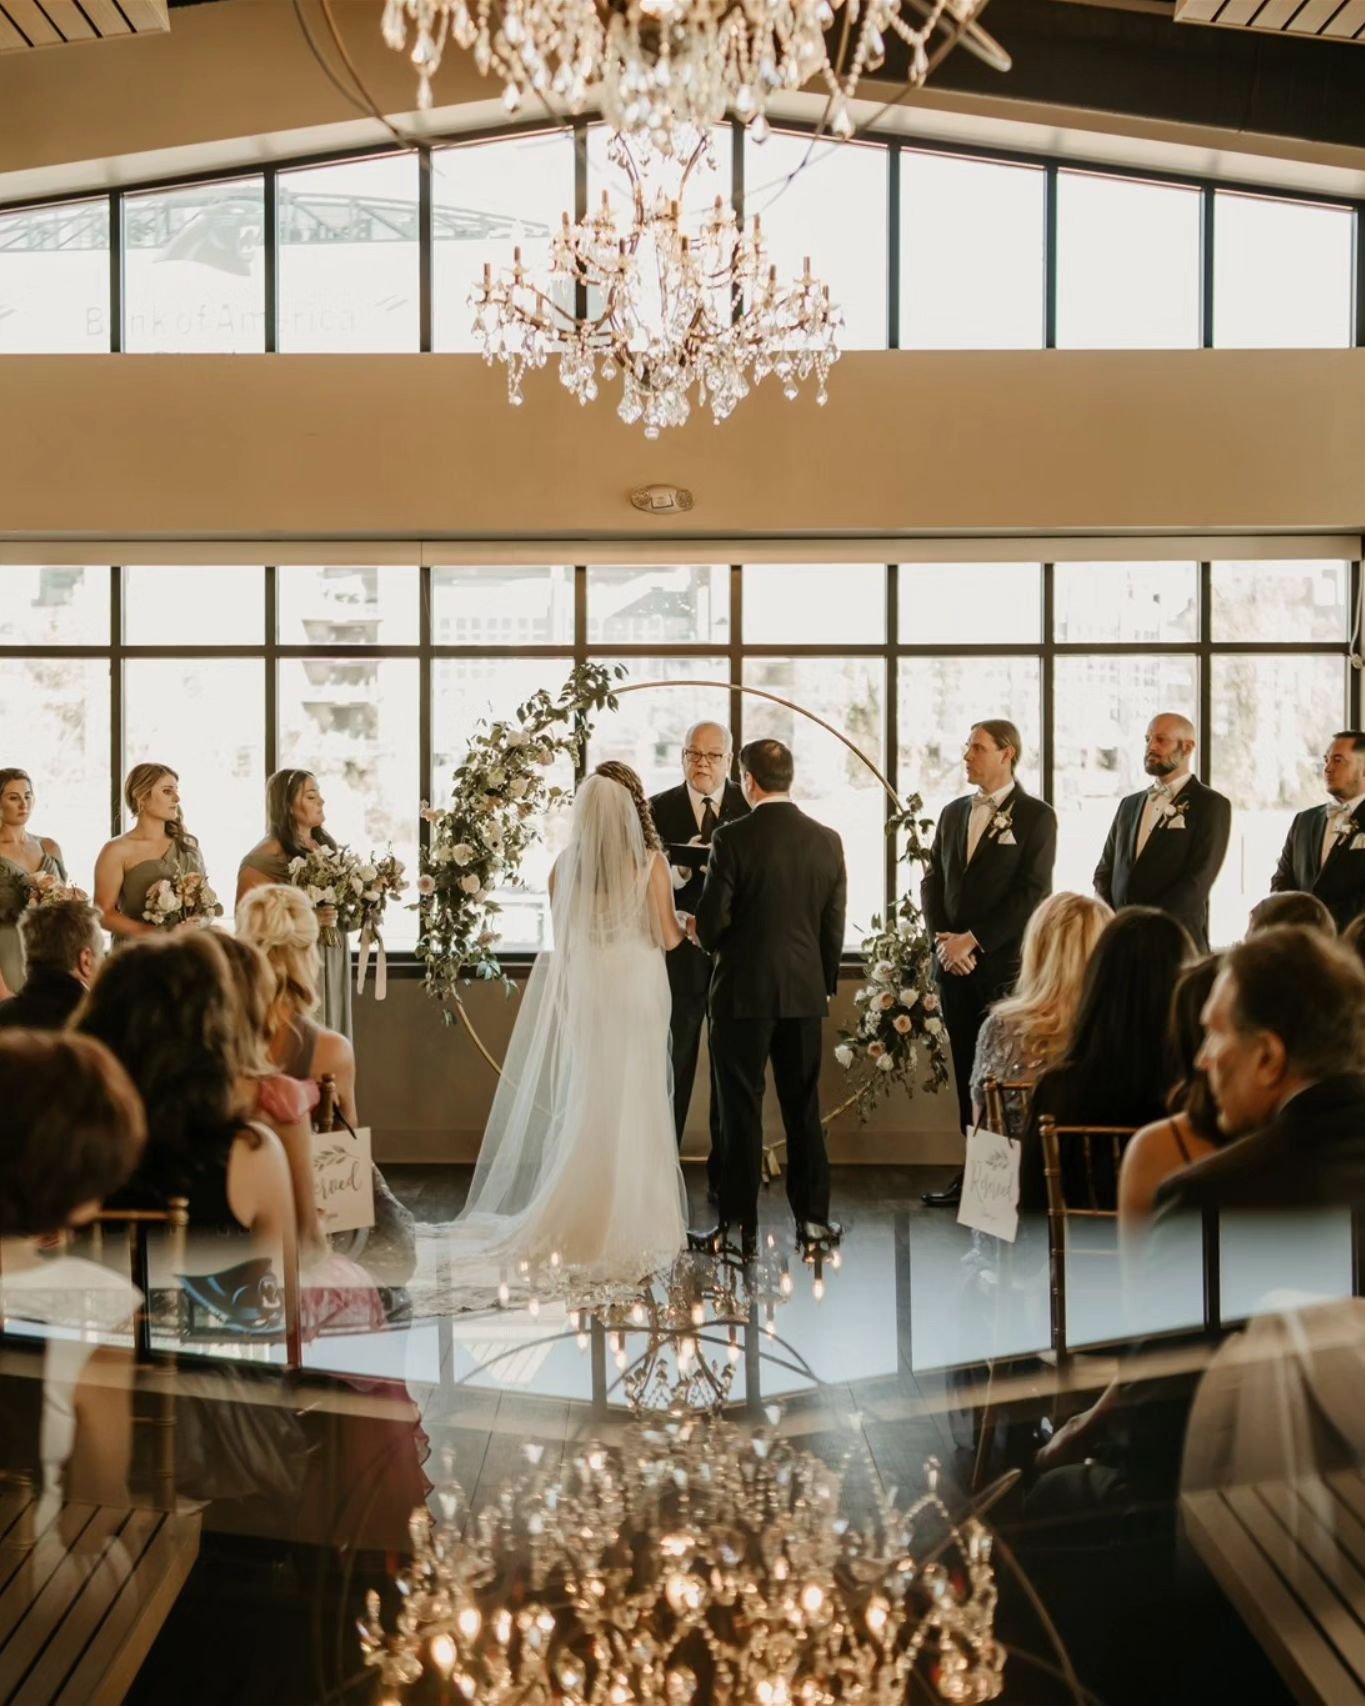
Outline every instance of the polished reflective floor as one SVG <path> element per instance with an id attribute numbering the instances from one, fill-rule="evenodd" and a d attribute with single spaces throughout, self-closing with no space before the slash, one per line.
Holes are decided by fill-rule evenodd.
<path id="1" fill-rule="evenodd" d="M 1240 1596 L 1223 1506 L 1182 1519 L 1180 1497 L 1222 1496 L 1220 1448 L 1199 1486 L 1179 1482 L 1179 1448 L 1192 1404 L 1219 1403 L 1200 1440 L 1244 1439 L 1254 1411 L 1256 1487 L 1314 1484 L 1315 1590 L 1332 1601 L 1342 1677 L 1360 1660 L 1365 1503 L 1354 1514 L 1350 1428 L 1300 1426 L 1281 1381 L 1267 1405 L 1264 1370 L 1284 1367 L 1285 1341 L 1272 1342 L 1253 1372 L 1203 1382 L 1211 1351 L 1206 1253 L 1194 1244 L 1134 1282 L 1107 1228 L 1073 1246 L 1065 1271 L 1068 1355 L 1058 1358 L 1045 1229 L 1028 1228 L 1008 1251 L 918 1201 L 942 1171 L 851 1167 L 836 1171 L 834 1211 L 847 1229 L 839 1252 L 803 1261 L 779 1185 L 764 1195 L 759 1261 L 750 1268 L 695 1255 L 638 1287 L 578 1296 L 562 1275 L 514 1276 L 507 1301 L 469 1299 L 450 1282 L 451 1220 L 463 1199 L 468 1169 L 394 1167 L 389 1182 L 417 1218 L 417 1267 L 401 1287 L 306 1297 L 301 1347 L 250 1311 L 254 1279 L 201 1242 L 176 1258 L 155 1242 L 149 1250 L 150 1352 L 137 1366 L 128 1508 L 99 1493 L 26 1503 L 16 1474 L 0 1486 L 0 1682 L 0 1699 L 56 1699 L 61 1642 L 119 1651 L 110 1619 L 136 1601 L 149 1629 L 126 1686 L 136 1702 L 494 1699 L 491 1682 L 443 1676 L 427 1640 L 411 1688 L 381 1661 L 366 1665 L 358 1625 L 369 1589 L 379 1596 L 372 1634 L 390 1655 L 415 1505 L 470 1537 L 484 1511 L 511 1525 L 567 1496 L 597 1441 L 627 1481 L 650 1454 L 680 1452 L 696 1470 L 775 1449 L 839 1471 L 829 1521 L 873 1532 L 935 1487 L 956 1524 L 977 1517 L 992 1539 L 975 1564 L 934 1508 L 904 1543 L 945 1560 L 952 1606 L 989 1586 L 989 1636 L 1003 1644 L 1005 1700 L 1291 1699 L 1287 1662 Z M 1219 1323 L 1253 1320 L 1258 1343 L 1279 1322 L 1336 1311 L 1312 1367 L 1360 1369 L 1350 1217 L 1224 1226 L 1219 1246 Z M 124 1345 L 115 1280 L 104 1321 L 86 1269 L 62 1279 L 65 1258 L 4 1280 L 3 1375 L 9 1438 L 23 1440 L 26 1413 L 48 1442 L 62 1362 Z M 1175 1474 L 1155 1470 L 1171 1431 L 1131 1421 L 1118 1496 L 1103 1449 L 1062 1475 L 1039 1476 L 1034 1457 L 1051 1432 L 1100 1394 L 1139 1342 L 1160 1362 L 1159 1390 L 1175 1395 Z M 954 1682 L 941 1629 L 896 1698 L 990 1697 L 988 1662 Z M 693 1661 L 670 1699 L 803 1697 L 724 1691 L 723 1674 Z M 66 1613 L 63 1582 L 96 1574 L 91 1555 L 118 1578 L 104 1603 Z M 690 1173 L 694 1225 L 708 1224 L 701 1173 Z M 110 1276 L 126 1253 L 117 1245 L 92 1252 Z M 1294 1580 L 1261 1536 L 1260 1566 Z M 52 1296 L 63 1284 L 83 1287 L 79 1308 Z M 1338 1575 L 1321 1534 L 1347 1548 Z M 171 1523 L 151 1534 L 148 1508 Z"/>

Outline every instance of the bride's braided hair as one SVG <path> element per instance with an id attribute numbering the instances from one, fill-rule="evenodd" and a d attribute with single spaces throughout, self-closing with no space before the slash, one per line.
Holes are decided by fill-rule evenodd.
<path id="1" fill-rule="evenodd" d="M 662 851 L 663 844 L 654 823 L 652 813 L 639 776 L 630 766 L 615 760 L 607 760 L 596 766 L 594 774 L 617 783 L 626 789 L 630 795 L 638 813 L 646 849 L 650 851 Z"/>

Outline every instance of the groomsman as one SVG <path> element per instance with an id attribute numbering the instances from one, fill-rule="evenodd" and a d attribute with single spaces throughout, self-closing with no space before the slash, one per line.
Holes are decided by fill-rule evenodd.
<path id="1" fill-rule="evenodd" d="M 1151 787 L 1123 798 L 1118 807 L 1093 879 L 1096 895 L 1116 910 L 1134 904 L 1162 909 L 1183 924 L 1201 952 L 1208 953 L 1208 894 L 1223 864 L 1230 834 L 1231 808 L 1228 798 L 1202 784 L 1191 771 L 1196 742 L 1193 725 L 1182 715 L 1162 714 L 1153 719 L 1146 732 L 1144 769 L 1153 780 Z"/>
<path id="2" fill-rule="evenodd" d="M 1005 719 L 989 719 L 973 725 L 964 753 L 966 778 L 977 791 L 952 801 L 940 816 L 920 893 L 926 926 L 936 942 L 934 973 L 951 1048 L 962 1129 L 970 1129 L 972 1110 L 969 1084 L 978 1033 L 989 1006 L 1009 992 L 1017 976 L 1023 932 L 1035 908 L 1050 893 L 1058 824 L 1051 806 L 1027 794 L 1014 776 L 1022 745 L 1017 727 Z M 924 1193 L 923 1201 L 932 1206 L 955 1206 L 961 1197 L 961 1172 L 945 1190 Z"/>
<path id="3" fill-rule="evenodd" d="M 1295 815 L 1270 887 L 1273 892 L 1300 890 L 1315 894 L 1325 903 L 1341 931 L 1365 908 L 1365 732 L 1350 730 L 1335 734 L 1323 760 L 1323 781 L 1333 804 L 1311 808 Z"/>
<path id="4" fill-rule="evenodd" d="M 715 722 L 701 722 L 687 730 L 681 756 L 684 782 L 651 798 L 650 804 L 656 827 L 666 846 L 696 845 L 708 848 L 715 829 L 750 812 L 740 786 L 728 779 L 733 755 L 731 731 Z M 666 961 L 672 995 L 671 1040 L 675 1128 L 681 1148 L 707 1014 L 712 957 L 690 938 L 668 953 Z M 711 1072 L 710 1149 L 707 1166 L 709 1201 L 718 1204 L 721 1172 L 720 1104 L 713 1059 Z M 703 888 L 706 862 L 700 857 L 696 865 L 672 867 L 676 904 L 680 913 L 695 914 Z"/>

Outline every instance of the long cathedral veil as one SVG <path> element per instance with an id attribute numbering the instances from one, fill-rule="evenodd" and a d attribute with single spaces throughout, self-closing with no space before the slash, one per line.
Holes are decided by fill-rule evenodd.
<path id="1" fill-rule="evenodd" d="M 554 1140 L 557 1131 L 573 1128 L 593 1086 L 586 1079 L 623 1040 L 603 1035 L 602 1001 L 617 969 L 612 950 L 656 943 L 648 894 L 651 859 L 633 797 L 622 784 L 596 774 L 585 779 L 575 797 L 570 839 L 552 874 L 553 949 L 538 956 L 526 985 L 461 1222 L 495 1217 L 504 1224 L 525 1212 L 552 1181 L 565 1158 Z"/>

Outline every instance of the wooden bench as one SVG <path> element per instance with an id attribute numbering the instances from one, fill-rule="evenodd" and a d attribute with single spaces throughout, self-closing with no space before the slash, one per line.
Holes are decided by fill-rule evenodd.
<path id="1" fill-rule="evenodd" d="M 1294 1480 L 1228 1487 L 1182 1495 L 1181 1509 L 1185 1530 L 1197 1554 L 1299 1701 L 1341 1706 L 1365 1700 L 1365 1475 L 1353 1470 Z"/>
<path id="2" fill-rule="evenodd" d="M 0 1483 L 0 1701 L 6 1706 L 117 1706 L 124 1698 L 193 1565 L 199 1546 L 200 1517 L 139 1508 L 114 1509 L 90 1504 L 44 1502 L 26 1485 Z"/>

